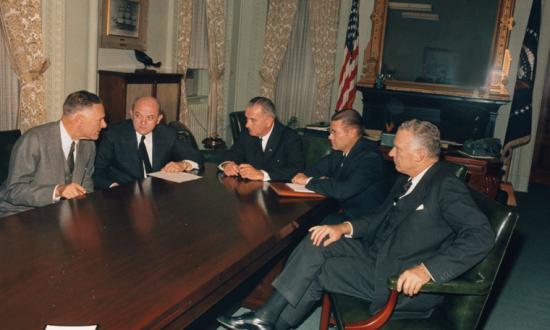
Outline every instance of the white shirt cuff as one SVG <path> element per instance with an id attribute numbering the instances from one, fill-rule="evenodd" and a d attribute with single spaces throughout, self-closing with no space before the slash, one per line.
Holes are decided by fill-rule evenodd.
<path id="1" fill-rule="evenodd" d="M 313 177 L 309 177 L 306 181 L 306 186 L 313 178 Z"/>
<path id="2" fill-rule="evenodd" d="M 52 200 L 54 203 L 60 201 L 61 197 L 62 196 L 57 197 L 55 196 L 56 194 L 57 189 L 59 185 L 56 185 L 54 188 L 52 196 Z"/>
<path id="3" fill-rule="evenodd" d="M 352 223 L 348 221 L 343 222 L 348 224 L 349 224 L 349 225 L 351 229 L 351 230 L 350 234 L 344 235 L 344 237 L 349 238 L 353 238 L 353 231 L 354 231 Z"/>
<path id="4" fill-rule="evenodd" d="M 225 161 L 223 162 L 218 165 L 218 169 L 223 172 L 224 171 L 223 167 L 227 164 L 231 162 L 232 161 Z"/>
<path id="5" fill-rule="evenodd" d="M 422 264 L 421 262 L 421 265 L 426 271 L 429 275 L 432 281 L 435 282 L 435 280 L 432 275 L 428 269 L 423 262 Z"/>
<path id="6" fill-rule="evenodd" d="M 264 176 L 263 175 L 263 180 L 264 182 L 272 180 L 271 179 L 269 175 L 266 171 L 262 170 L 260 171 L 262 172 Z"/>
<path id="7" fill-rule="evenodd" d="M 194 170 L 199 169 L 199 167 L 198 163 L 195 162 L 190 160 L 183 160 L 186 162 L 190 163 L 192 165 L 192 169 Z"/>

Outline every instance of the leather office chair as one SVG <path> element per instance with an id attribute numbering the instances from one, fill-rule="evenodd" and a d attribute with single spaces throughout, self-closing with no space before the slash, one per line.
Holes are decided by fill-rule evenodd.
<path id="1" fill-rule="evenodd" d="M 519 215 L 515 209 L 499 204 L 488 197 L 476 191 L 472 191 L 472 196 L 477 205 L 487 216 L 496 234 L 495 245 L 486 258 L 473 268 L 456 279 L 445 283 L 437 283 L 429 282 L 422 287 L 421 292 L 442 294 L 446 295 L 444 302 L 428 319 L 413 319 L 389 320 L 397 299 L 398 294 L 395 290 L 397 278 L 391 278 L 388 282 L 390 293 L 386 307 L 375 315 L 371 316 L 369 310 L 369 302 L 356 298 L 338 294 L 328 293 L 323 297 L 323 308 L 321 318 L 321 329 L 327 329 L 328 325 L 331 305 L 338 329 L 377 329 L 383 326 L 384 329 L 475 329 L 478 325 L 488 297 L 493 287 L 496 276 L 503 259 Z"/>
<path id="2" fill-rule="evenodd" d="M 9 162 L 12 149 L 14 145 L 17 140 L 21 135 L 20 130 L 10 130 L 8 131 L 0 131 L 0 184 L 7 178 L 9 167 Z"/>
<path id="3" fill-rule="evenodd" d="M 449 168 L 454 174 L 457 178 L 464 182 L 466 182 L 467 176 L 467 169 L 464 165 L 448 162 L 446 162 Z"/>
<path id="4" fill-rule="evenodd" d="M 225 150 L 211 150 L 199 149 L 195 138 L 190 130 L 182 123 L 178 121 L 174 121 L 169 124 L 169 126 L 174 128 L 177 132 L 178 139 L 179 139 L 190 145 L 197 150 L 204 156 L 205 162 L 214 163 L 219 163 L 222 161 Z"/>
<path id="5" fill-rule="evenodd" d="M 232 112 L 229 114 L 230 124 L 233 141 L 234 144 L 240 134 L 245 128 L 246 123 L 246 119 L 245 112 L 243 111 L 235 111 L 237 112 Z"/>
<path id="6" fill-rule="evenodd" d="M 182 140 L 183 141 L 194 148 L 194 149 L 198 150 L 198 145 L 193 135 L 189 129 L 182 123 L 178 121 L 173 121 L 169 123 L 169 126 L 175 129 L 176 130 L 178 139 Z"/>
<path id="7" fill-rule="evenodd" d="M 329 140 L 325 137 L 306 134 L 302 131 L 298 131 L 299 134 L 302 140 L 305 160 L 305 169 L 309 168 L 312 166 L 323 157 L 331 152 L 331 146 Z"/>

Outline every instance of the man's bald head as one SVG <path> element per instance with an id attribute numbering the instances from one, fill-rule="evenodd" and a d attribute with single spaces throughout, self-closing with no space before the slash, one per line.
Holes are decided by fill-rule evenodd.
<path id="1" fill-rule="evenodd" d="M 149 96 L 145 96 L 136 99 L 132 105 L 131 116 L 134 128 L 139 134 L 144 135 L 148 134 L 159 124 L 163 117 L 160 109 L 160 105 L 157 99 L 153 97 Z"/>

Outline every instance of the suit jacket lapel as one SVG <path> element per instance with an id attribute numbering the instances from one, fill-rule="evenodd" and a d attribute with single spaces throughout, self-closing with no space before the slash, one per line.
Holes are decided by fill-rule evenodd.
<path id="1" fill-rule="evenodd" d="M 121 144 L 128 160 L 129 164 L 132 164 L 132 173 L 129 173 L 134 177 L 139 178 L 143 175 L 141 174 L 142 169 L 138 155 L 138 147 L 137 143 L 136 132 L 133 127 L 131 120 L 127 120 L 125 130 L 124 128 Z"/>
<path id="2" fill-rule="evenodd" d="M 60 123 L 58 120 L 55 125 L 52 125 L 49 134 L 48 140 L 53 142 L 48 144 L 47 151 L 48 149 L 48 154 L 55 158 L 55 162 L 57 165 L 55 171 L 55 181 L 61 182 L 65 183 L 65 178 L 66 160 L 63 151 L 61 139 L 60 128 Z"/>
<path id="3" fill-rule="evenodd" d="M 429 187 L 431 186 L 434 179 L 439 171 L 440 166 L 440 162 L 435 164 L 428 170 L 414 189 L 410 194 L 401 198 L 398 203 L 399 211 L 396 215 L 398 217 L 395 221 L 395 225 L 392 231 L 399 227 L 399 224 L 412 213 L 416 211 L 416 209 L 422 202 L 429 191 Z"/>
<path id="4" fill-rule="evenodd" d="M 165 145 L 166 144 L 162 143 L 163 138 L 159 132 L 159 131 L 156 127 L 153 131 L 153 141 L 152 146 L 153 144 L 152 165 L 153 171 L 158 171 L 162 168 L 161 167 L 159 163 L 161 160 L 159 156 L 165 152 L 161 149 L 164 149 Z"/>
<path id="5" fill-rule="evenodd" d="M 355 162 L 352 161 L 358 154 L 364 151 L 364 147 L 363 140 L 359 139 L 354 145 L 346 157 L 344 157 L 342 152 L 339 152 L 338 156 L 336 157 L 337 161 L 336 167 L 336 179 L 343 173 L 348 172 L 348 167 Z"/>
<path id="6" fill-rule="evenodd" d="M 276 150 L 279 145 L 279 141 L 280 141 L 283 128 L 282 124 L 281 124 L 277 121 L 275 121 L 273 129 L 266 146 L 265 151 L 263 151 L 263 157 L 264 161 L 268 160 L 274 155 Z M 261 143 L 260 146 L 260 151 L 262 150 L 261 147 Z"/>

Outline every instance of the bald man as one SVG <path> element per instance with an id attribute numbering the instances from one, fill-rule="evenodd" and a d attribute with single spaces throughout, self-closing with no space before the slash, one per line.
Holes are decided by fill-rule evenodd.
<path id="1" fill-rule="evenodd" d="M 158 101 L 153 97 L 142 97 L 135 100 L 131 110 L 131 119 L 111 126 L 105 132 L 98 147 L 95 165 L 94 182 L 96 188 L 103 189 L 139 180 L 146 177 L 147 173 L 160 171 L 169 172 L 177 172 L 190 171 L 203 166 L 203 156 L 191 146 L 178 139 L 176 131 L 161 122 L 163 117 Z"/>

